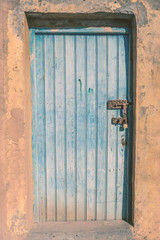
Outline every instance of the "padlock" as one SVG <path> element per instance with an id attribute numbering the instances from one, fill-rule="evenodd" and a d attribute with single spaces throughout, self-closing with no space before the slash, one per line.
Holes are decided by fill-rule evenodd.
<path id="1" fill-rule="evenodd" d="M 128 124 L 127 123 L 123 123 L 123 128 L 126 129 L 128 128 Z"/>

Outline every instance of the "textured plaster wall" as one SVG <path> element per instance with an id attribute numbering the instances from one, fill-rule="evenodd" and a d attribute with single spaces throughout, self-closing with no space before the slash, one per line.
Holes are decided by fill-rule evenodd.
<path id="1" fill-rule="evenodd" d="M 32 12 L 83 13 L 102 12 L 134 13 L 136 18 L 137 28 L 137 60 L 136 83 L 136 132 L 135 143 L 136 147 L 135 156 L 135 174 L 134 197 L 134 226 L 132 229 L 135 235 L 135 239 L 155 240 L 160 238 L 160 134 L 160 43 L 160 0 L 61 0 L 1 0 L 0 3 L 0 167 L 0 240 L 23 240 L 33 223 L 32 211 L 33 197 L 32 162 L 31 139 L 31 101 L 30 84 L 29 61 L 29 49 L 28 30 L 24 12 L 27 11 Z"/>

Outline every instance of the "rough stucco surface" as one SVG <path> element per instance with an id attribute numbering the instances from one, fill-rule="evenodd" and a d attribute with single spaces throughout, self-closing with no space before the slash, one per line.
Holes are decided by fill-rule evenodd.
<path id="1" fill-rule="evenodd" d="M 119 220 L 115 221 L 93 221 L 83 222 L 79 221 L 71 222 L 61 222 L 42 224 L 35 224 L 34 228 L 32 229 L 25 240 L 54 240 L 52 239 L 59 240 L 93 240 L 97 239 L 104 240 L 120 240 L 118 239 L 125 240 L 134 240 L 133 234 L 128 226 L 128 224 L 123 221 Z"/>
<path id="2" fill-rule="evenodd" d="M 5 0 L 0 0 L 0 139 L 0 227 L 0 240 L 19 240 L 24 239 L 32 226 L 33 222 L 32 212 L 33 196 L 32 164 L 31 141 L 31 102 L 29 70 L 28 39 L 28 34 L 25 30 L 26 22 L 24 16 L 24 11 L 43 12 L 89 13 L 102 11 L 107 12 L 134 13 L 136 18 L 137 28 L 137 61 L 136 84 L 136 140 L 135 167 L 134 211 L 134 226 L 132 230 L 136 239 L 155 240 L 160 238 L 160 162 L 160 128 L 159 124 L 160 114 L 160 30 L 160 0 L 154 0 L 76 0 Z"/>

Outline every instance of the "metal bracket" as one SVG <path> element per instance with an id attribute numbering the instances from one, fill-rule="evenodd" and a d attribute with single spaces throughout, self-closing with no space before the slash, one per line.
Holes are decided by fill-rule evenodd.
<path id="1" fill-rule="evenodd" d="M 123 128 L 128 128 L 128 122 L 127 113 L 127 109 L 128 107 L 131 103 L 128 102 L 128 100 L 111 100 L 107 102 L 107 108 L 112 110 L 113 109 L 122 109 L 123 111 L 123 116 L 119 118 L 112 118 L 112 124 L 124 125 L 123 126 Z"/>

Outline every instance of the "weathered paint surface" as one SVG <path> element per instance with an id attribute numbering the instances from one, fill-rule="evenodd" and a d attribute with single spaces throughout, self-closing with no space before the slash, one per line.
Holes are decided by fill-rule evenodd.
<path id="1" fill-rule="evenodd" d="M 0 70 L 1 74 L 0 83 L 0 135 L 1 139 L 0 150 L 1 154 L 0 159 L 1 163 L 0 176 L 0 217 L 1 223 L 0 238 L 6 240 L 11 239 L 15 240 L 20 239 L 24 239 L 25 235 L 29 230 L 33 222 L 32 212 L 33 196 L 32 163 L 31 138 L 31 104 L 29 62 L 29 47 L 27 25 L 24 16 L 24 11 L 37 12 L 65 12 L 76 13 L 80 12 L 85 13 L 98 12 L 102 11 L 112 13 L 134 13 L 136 18 L 137 28 L 137 50 L 136 93 L 136 114 L 134 117 L 136 121 L 135 141 L 136 140 L 135 166 L 134 209 L 134 226 L 133 230 L 136 239 L 159 239 L 160 233 L 160 208 L 159 204 L 160 194 L 160 178 L 159 174 L 160 144 L 160 130 L 159 126 L 160 112 L 160 96 L 159 92 L 160 84 L 159 78 L 160 74 L 160 40 L 160 34 L 159 30 L 160 24 L 160 4 L 159 0 L 129 0 L 125 1 L 117 0 L 105 0 L 68 1 L 70 0 L 63 1 L 11 0 L 6 1 L 1 1 L 0 27 L 1 31 L 0 38 Z"/>
<path id="2" fill-rule="evenodd" d="M 128 130 L 111 124 L 112 117 L 120 115 L 120 111 L 116 110 L 111 111 L 106 108 L 108 100 L 117 99 L 128 99 L 132 101 L 128 85 L 131 86 L 130 81 L 128 65 L 129 58 L 128 54 L 129 50 L 129 35 L 125 35 L 128 31 L 124 29 L 112 29 L 112 34 L 103 28 L 86 30 L 88 29 L 67 29 L 57 31 L 53 34 L 53 30 L 30 30 L 31 66 L 32 96 L 32 129 L 34 196 L 34 217 L 35 221 L 88 220 L 103 220 L 128 219 L 131 211 L 131 207 L 128 202 L 130 198 L 130 188 L 128 179 L 129 175 L 129 166 L 131 158 L 127 151 L 126 146 L 122 146 L 121 139 L 128 140 L 128 145 L 132 143 L 128 139 Z M 128 129 L 132 129 L 131 122 Z"/>

